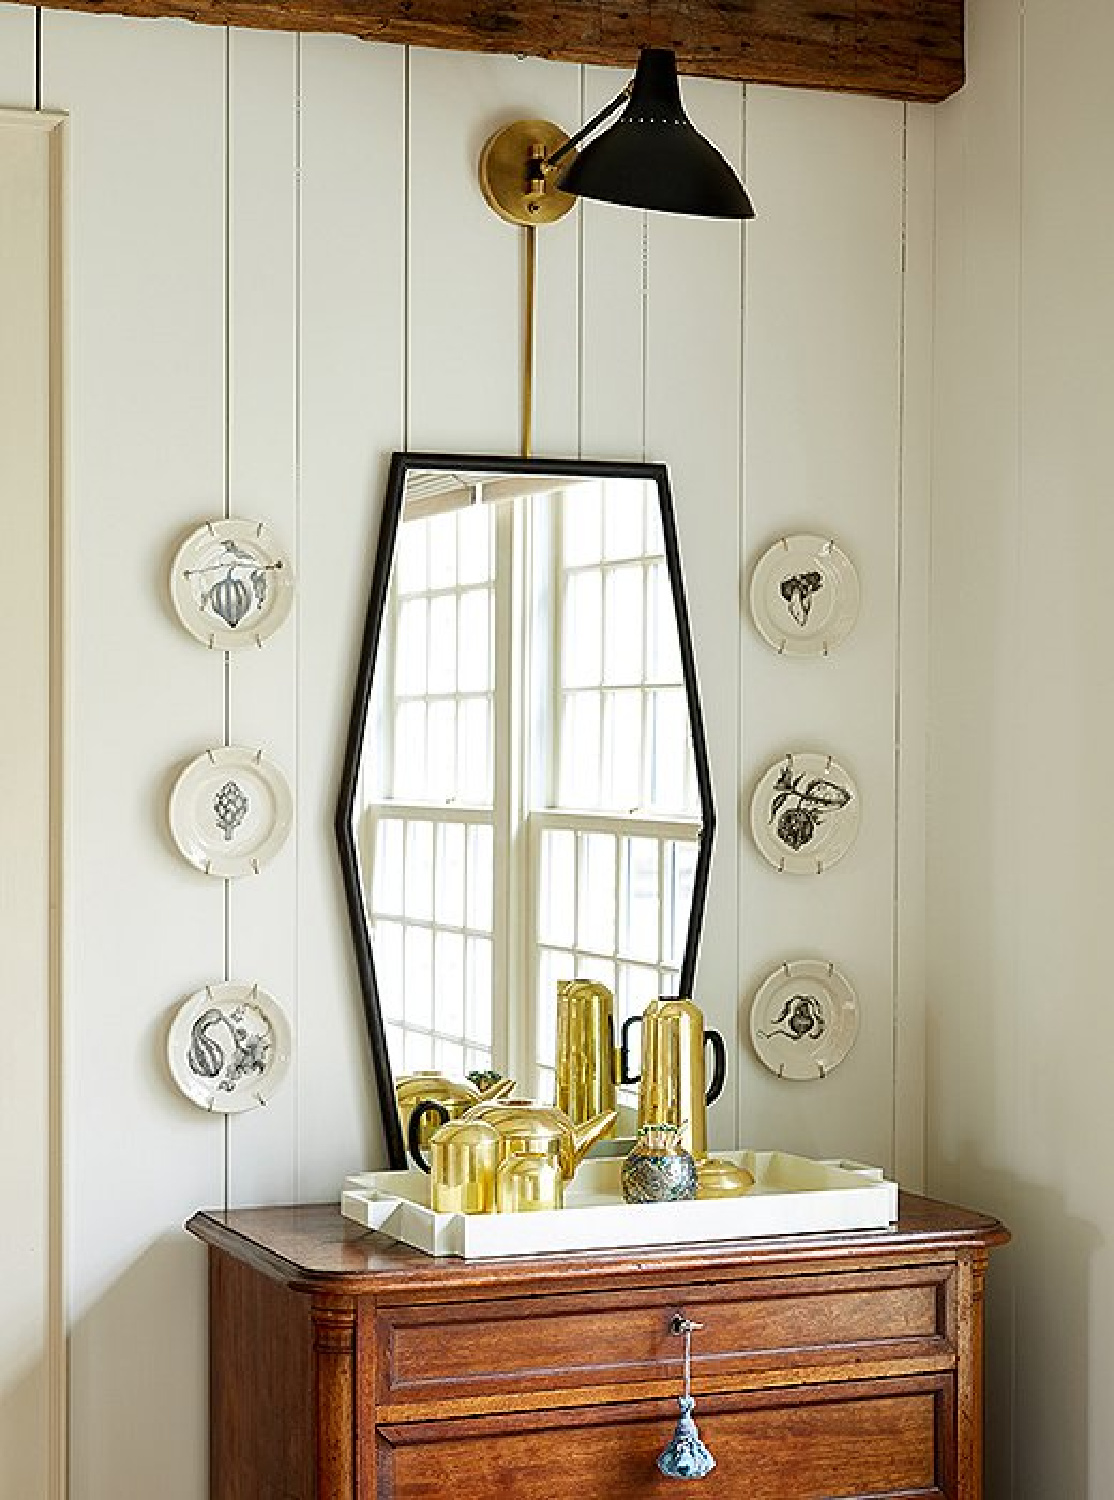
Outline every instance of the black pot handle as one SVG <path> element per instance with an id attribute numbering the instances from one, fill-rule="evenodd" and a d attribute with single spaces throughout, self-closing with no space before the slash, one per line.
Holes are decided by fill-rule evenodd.
<path id="1" fill-rule="evenodd" d="M 416 1165 L 428 1175 L 432 1169 L 423 1155 L 421 1145 L 422 1126 L 425 1115 L 437 1115 L 440 1124 L 446 1124 L 450 1118 L 448 1109 L 439 1102 L 431 1100 L 421 1100 L 416 1105 L 410 1115 L 407 1134 L 407 1141 L 410 1154 Z"/>
<path id="2" fill-rule="evenodd" d="M 620 1057 L 620 1075 L 619 1082 L 623 1084 L 638 1083 L 642 1074 L 630 1072 L 630 1032 L 633 1027 L 642 1023 L 643 1019 L 642 1013 L 637 1013 L 625 1020 L 621 1028 Z"/>
<path id="3" fill-rule="evenodd" d="M 711 1044 L 713 1052 L 713 1076 L 706 1092 L 705 1101 L 706 1105 L 712 1104 L 721 1094 L 725 1085 L 727 1073 L 727 1053 L 724 1039 L 720 1033 L 714 1030 L 706 1030 L 704 1034 L 704 1045 Z"/>

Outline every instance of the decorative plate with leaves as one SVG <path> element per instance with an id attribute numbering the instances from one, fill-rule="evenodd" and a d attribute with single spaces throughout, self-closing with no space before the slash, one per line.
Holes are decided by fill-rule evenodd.
<path id="1" fill-rule="evenodd" d="M 830 962 L 805 959 L 782 964 L 763 982 L 753 1001 L 750 1019 L 751 1040 L 761 1061 L 780 1078 L 811 1082 L 825 1077 L 845 1058 L 857 1039 L 859 1023 L 858 1002 L 853 988 L 843 974 Z"/>
<path id="2" fill-rule="evenodd" d="M 790 753 L 769 768 L 756 787 L 751 806 L 751 822 L 754 839 L 762 854 L 780 871 L 801 874 L 819 874 L 842 858 L 854 841 L 859 827 L 859 795 L 851 776 L 830 756 L 808 753 Z"/>
<path id="3" fill-rule="evenodd" d="M 175 1014 L 168 1037 L 168 1060 L 173 1078 L 186 1097 L 199 1106 L 215 1113 L 239 1112 L 265 1104 L 285 1077 L 291 1053 L 291 1031 L 286 1015 L 274 997 L 257 985 L 222 983 L 208 986 L 192 995 Z"/>
<path id="4" fill-rule="evenodd" d="M 261 751 L 231 746 L 208 749 L 181 772 L 171 793 L 169 808 L 170 831 L 182 855 L 203 873 L 228 879 L 257 873 L 284 845 L 293 821 L 292 797 L 285 776 Z"/>
<path id="5" fill-rule="evenodd" d="M 752 576 L 750 592 L 751 611 L 757 628 L 767 642 L 781 654 L 801 656 L 826 655 L 846 638 L 857 619 L 860 597 L 858 576 L 852 561 L 833 540 L 812 534 L 798 534 L 780 538 L 759 560 Z"/>
<path id="6" fill-rule="evenodd" d="M 179 549 L 171 569 L 171 594 L 178 616 L 187 630 L 210 648 L 228 650 L 247 645 L 261 645 L 282 624 L 290 610 L 294 582 L 291 566 L 266 523 L 236 519 L 208 521 L 189 536 Z"/>

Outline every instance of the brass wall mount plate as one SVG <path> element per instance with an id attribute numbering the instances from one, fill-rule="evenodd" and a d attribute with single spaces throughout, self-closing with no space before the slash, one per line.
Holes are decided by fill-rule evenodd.
<path id="1" fill-rule="evenodd" d="M 576 205 L 576 197 L 562 191 L 545 178 L 540 162 L 568 141 L 568 134 L 550 121 L 531 119 L 517 121 L 495 132 L 484 145 L 479 159 L 479 181 L 484 198 L 493 211 L 508 222 L 522 226 L 553 223 L 565 216 Z M 571 151 L 563 161 L 572 162 L 576 154 Z M 531 161 L 538 164 L 532 173 Z"/>

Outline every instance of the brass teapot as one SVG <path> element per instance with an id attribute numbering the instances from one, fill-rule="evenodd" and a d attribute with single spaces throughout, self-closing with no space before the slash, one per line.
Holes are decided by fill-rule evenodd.
<path id="1" fill-rule="evenodd" d="M 412 1119 L 418 1117 L 418 1138 L 423 1149 L 428 1149 L 433 1134 L 439 1126 L 450 1120 L 459 1118 L 478 1103 L 500 1098 L 514 1091 L 515 1083 L 513 1079 L 500 1079 L 482 1091 L 468 1080 L 450 1078 L 436 1070 L 424 1070 L 405 1075 L 397 1080 L 395 1091 L 403 1136 L 408 1137 Z"/>
<path id="2" fill-rule="evenodd" d="M 467 1119 L 482 1119 L 495 1128 L 501 1137 L 501 1156 L 504 1160 L 512 1154 L 545 1154 L 558 1165 L 565 1181 L 570 1181 L 590 1148 L 613 1129 L 616 1119 L 616 1110 L 606 1110 L 579 1124 L 574 1124 L 563 1110 L 522 1099 L 505 1099 L 479 1104 L 468 1112 Z"/>

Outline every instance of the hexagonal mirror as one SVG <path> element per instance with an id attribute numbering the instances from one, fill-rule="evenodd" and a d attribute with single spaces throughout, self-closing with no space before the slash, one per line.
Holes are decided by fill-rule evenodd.
<path id="1" fill-rule="evenodd" d="M 616 1027 L 662 993 L 691 995 L 714 830 L 712 795 L 668 473 L 663 465 L 399 453 L 390 468 L 337 814 L 342 867 L 391 1166 L 406 1164 L 397 1086 L 417 1073 L 513 1077 L 520 1093 L 545 1102 L 553 1099 L 557 982 L 575 977 L 601 981 L 614 995 Z"/>

